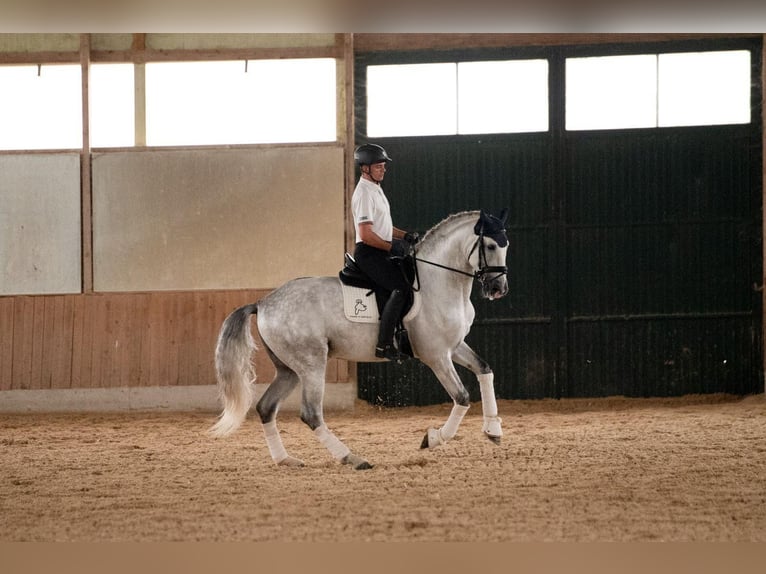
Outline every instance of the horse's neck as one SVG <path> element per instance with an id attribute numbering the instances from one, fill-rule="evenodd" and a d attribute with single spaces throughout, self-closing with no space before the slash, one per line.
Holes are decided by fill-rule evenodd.
<path id="1" fill-rule="evenodd" d="M 471 239 L 467 233 L 462 233 L 458 231 L 443 235 L 439 240 L 422 244 L 417 256 L 420 259 L 448 267 L 461 272 L 473 274 L 473 270 L 468 262 Z M 439 276 L 438 281 L 434 283 L 433 287 L 438 289 L 451 288 L 470 293 L 473 279 L 469 276 L 453 271 L 425 265 L 419 266 L 421 279 L 425 279 L 425 284 L 429 285 L 428 276 Z"/>
<path id="2" fill-rule="evenodd" d="M 470 248 L 470 244 L 474 238 L 459 228 L 454 231 L 445 234 L 440 238 L 433 241 L 422 244 L 418 253 L 418 257 L 431 260 L 466 272 L 472 272 L 468 259 Z"/>

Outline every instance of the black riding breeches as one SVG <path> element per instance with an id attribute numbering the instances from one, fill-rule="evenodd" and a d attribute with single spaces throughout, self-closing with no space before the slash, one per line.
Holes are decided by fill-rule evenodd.
<path id="1" fill-rule="evenodd" d="M 354 252 L 354 258 L 359 267 L 376 283 L 376 295 L 387 299 L 391 292 L 398 289 L 408 296 L 412 290 L 411 285 L 406 281 L 402 272 L 398 265 L 390 260 L 387 252 L 381 250 L 362 243 L 357 243 Z"/>

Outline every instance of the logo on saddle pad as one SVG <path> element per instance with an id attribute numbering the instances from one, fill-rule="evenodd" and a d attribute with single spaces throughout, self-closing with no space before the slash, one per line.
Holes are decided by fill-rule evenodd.
<path id="1" fill-rule="evenodd" d="M 344 307 L 346 318 L 355 322 L 374 323 L 379 321 L 379 314 L 375 294 L 366 288 L 356 287 L 342 284 L 343 291 Z"/>
<path id="2" fill-rule="evenodd" d="M 379 314 L 377 302 L 375 294 L 368 288 L 357 287 L 348 285 L 341 283 L 344 303 L 344 312 L 347 319 L 353 322 L 366 323 L 377 323 L 379 320 Z M 419 293 L 415 293 L 413 303 L 410 309 L 405 311 L 405 315 L 402 320 L 408 320 L 414 318 L 420 310 L 420 300 Z"/>

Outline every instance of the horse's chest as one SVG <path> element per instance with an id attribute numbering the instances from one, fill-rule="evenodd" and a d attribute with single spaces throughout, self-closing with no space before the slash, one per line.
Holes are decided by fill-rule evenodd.
<path id="1" fill-rule="evenodd" d="M 443 319 L 444 321 L 443 328 L 450 331 L 460 334 L 461 338 L 466 334 L 472 323 L 475 317 L 475 309 L 469 301 L 466 305 L 455 305 L 451 307 L 449 312 L 444 315 Z"/>

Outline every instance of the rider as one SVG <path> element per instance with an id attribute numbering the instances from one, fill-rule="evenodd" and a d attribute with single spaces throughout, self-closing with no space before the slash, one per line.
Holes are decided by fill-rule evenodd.
<path id="1" fill-rule="evenodd" d="M 375 144 L 365 144 L 355 148 L 354 159 L 360 170 L 360 178 L 352 196 L 351 206 L 356 233 L 356 243 L 354 257 L 358 265 L 377 285 L 376 296 L 387 300 L 381 314 L 378 341 L 375 353 L 377 358 L 398 359 L 400 354 L 393 344 L 394 329 L 412 288 L 397 265 L 391 260 L 390 256 L 401 257 L 409 255 L 418 239 L 417 233 L 409 233 L 393 226 L 389 203 L 381 187 L 387 164 L 392 161 L 383 148 Z"/>

